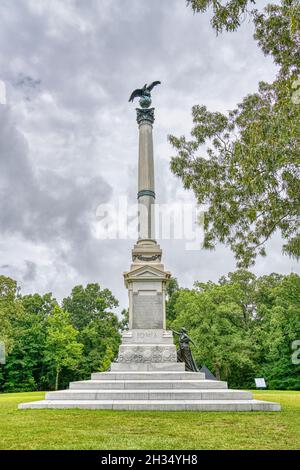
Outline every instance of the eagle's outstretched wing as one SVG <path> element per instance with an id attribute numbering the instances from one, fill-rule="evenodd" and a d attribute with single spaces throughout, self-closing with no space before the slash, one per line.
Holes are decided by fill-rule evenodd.
<path id="1" fill-rule="evenodd" d="M 133 91 L 129 99 L 129 102 L 133 102 L 133 100 L 137 97 L 141 97 L 142 95 L 143 90 L 141 89 L 137 89 Z"/>
<path id="2" fill-rule="evenodd" d="M 162 83 L 159 81 L 155 81 L 147 87 L 147 90 L 151 92 L 152 89 L 156 86 Z"/>

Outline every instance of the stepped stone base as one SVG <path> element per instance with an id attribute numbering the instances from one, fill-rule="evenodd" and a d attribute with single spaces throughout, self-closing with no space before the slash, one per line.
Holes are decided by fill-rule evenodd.
<path id="1" fill-rule="evenodd" d="M 280 404 L 255 400 L 238 400 L 234 401 L 220 400 L 187 400 L 181 401 L 175 400 L 166 402 L 161 400 L 146 401 L 138 400 L 134 401 L 130 400 L 113 401 L 111 400 L 100 401 L 100 400 L 56 401 L 46 400 L 19 405 L 19 409 L 42 409 L 46 408 L 53 409 L 67 409 L 71 408 L 82 409 L 91 409 L 130 410 L 146 410 L 169 411 L 255 411 L 280 411 Z"/>
<path id="2" fill-rule="evenodd" d="M 45 408 L 58 409 L 71 408 L 94 409 L 129 410 L 158 410 L 181 411 L 280 411 L 280 404 L 253 400 L 251 392 L 227 389 L 227 382 L 212 380 L 205 380 L 204 374 L 195 372 L 185 372 L 183 363 L 162 363 L 134 364 L 134 370 L 130 370 L 130 364 L 121 364 L 115 363 L 113 371 L 102 373 L 94 373 L 91 380 L 71 382 L 69 389 L 60 391 L 47 393 L 45 400 L 20 404 L 19 409 L 38 409 Z M 127 366 L 127 370 L 120 370 L 119 365 Z M 170 370 L 170 365 L 177 366 L 174 370 Z M 136 367 L 141 366 L 140 370 Z"/>

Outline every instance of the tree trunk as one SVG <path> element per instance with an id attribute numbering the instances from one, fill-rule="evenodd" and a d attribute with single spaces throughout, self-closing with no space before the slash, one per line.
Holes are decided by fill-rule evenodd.
<path id="1" fill-rule="evenodd" d="M 220 380 L 220 370 L 219 366 L 215 366 L 216 378 L 218 380 Z"/>
<path id="2" fill-rule="evenodd" d="M 56 392 L 58 390 L 59 380 L 60 369 L 61 368 L 57 367 L 56 372 L 55 388 Z"/>

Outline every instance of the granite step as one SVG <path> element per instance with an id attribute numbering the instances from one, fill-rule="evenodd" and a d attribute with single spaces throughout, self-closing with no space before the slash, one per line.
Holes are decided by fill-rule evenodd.
<path id="1" fill-rule="evenodd" d="M 229 400 L 175 400 L 171 401 L 151 400 L 108 400 L 104 401 L 98 400 L 59 400 L 55 401 L 47 400 L 33 402 L 20 404 L 18 409 L 41 409 L 45 408 L 54 409 L 97 409 L 102 410 L 106 409 L 115 410 L 145 410 L 149 411 L 153 410 L 160 411 L 223 411 L 232 412 L 268 411 L 272 412 L 281 410 L 279 403 L 275 403 L 256 400 L 237 400 L 233 401 Z"/>
<path id="2" fill-rule="evenodd" d="M 145 371 L 141 372 L 127 371 L 120 372 L 97 372 L 91 374 L 91 379 L 94 380 L 134 380 L 138 381 L 143 380 L 205 380 L 205 374 L 200 372 L 172 371 L 165 372 Z"/>
<path id="3" fill-rule="evenodd" d="M 46 395 L 46 400 L 98 400 L 102 401 L 109 400 L 135 400 L 164 400 L 168 401 L 179 400 L 252 400 L 252 393 L 247 391 L 220 389 L 209 390 L 201 389 L 192 390 L 188 389 L 183 389 L 139 390 L 141 389 L 135 390 L 83 390 L 69 389 L 55 392 L 48 392 Z"/>
<path id="4" fill-rule="evenodd" d="M 199 379 L 201 380 L 179 380 L 175 379 L 163 380 L 151 380 L 92 380 L 72 382 L 70 383 L 69 388 L 73 390 L 77 389 L 80 390 L 91 390 L 98 389 L 96 390 L 111 389 L 109 390 L 118 389 L 217 389 L 227 389 L 227 383 L 223 381 L 207 380 Z"/>

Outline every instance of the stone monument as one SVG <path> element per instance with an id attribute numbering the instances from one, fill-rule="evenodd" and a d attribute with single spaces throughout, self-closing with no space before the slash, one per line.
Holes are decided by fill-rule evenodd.
<path id="1" fill-rule="evenodd" d="M 152 131 L 154 120 L 154 108 L 150 108 L 151 102 L 151 89 L 160 82 L 154 82 L 149 88 L 146 84 L 143 89 L 134 91 L 131 96 L 130 101 L 139 95 L 141 108 L 136 108 L 139 131 L 138 189 L 137 197 L 139 206 L 138 240 L 132 251 L 132 263 L 129 271 L 124 273 L 125 286 L 128 290 L 129 298 L 129 330 L 123 334 L 122 342 L 117 361 L 111 365 L 111 370 L 177 370 L 182 369 L 182 365 L 177 364 L 177 357 L 176 348 L 173 342 L 172 332 L 166 330 L 165 294 L 167 282 L 170 278 L 170 273 L 165 270 L 161 260 L 162 256 L 162 251 L 155 239 L 155 199 L 153 141 Z"/>
<path id="2" fill-rule="evenodd" d="M 184 362 L 178 362 L 176 348 L 174 344 L 172 331 L 166 329 L 165 293 L 167 283 L 171 276 L 162 263 L 162 251 L 155 238 L 154 216 L 155 198 L 153 145 L 152 133 L 154 121 L 154 108 L 151 108 L 151 90 L 161 82 L 157 81 L 133 92 L 129 101 L 133 101 L 136 97 L 140 97 L 140 108 L 136 108 L 139 133 L 138 187 L 139 217 L 139 234 L 138 239 L 132 250 L 132 261 L 129 271 L 124 273 L 124 280 L 129 296 L 129 328 L 123 335 L 117 359 L 112 363 L 109 372 L 94 372 L 90 380 L 70 383 L 69 389 L 55 392 L 47 392 L 45 400 L 21 404 L 18 408 L 76 408 L 132 410 L 194 410 L 217 411 L 253 411 L 257 410 L 280 411 L 280 404 L 254 400 L 251 393 L 246 391 L 228 390 L 226 381 L 206 380 L 203 372 L 187 372 Z"/>

